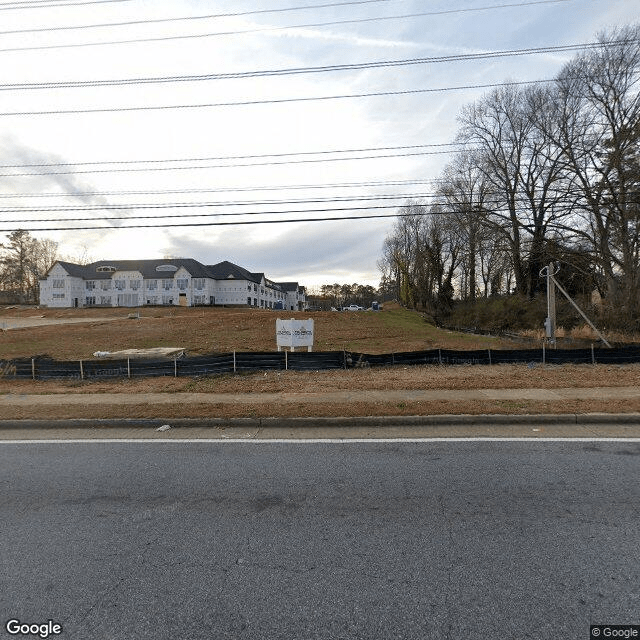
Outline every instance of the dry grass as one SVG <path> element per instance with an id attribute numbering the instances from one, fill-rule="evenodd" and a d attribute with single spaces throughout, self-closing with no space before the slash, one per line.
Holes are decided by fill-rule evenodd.
<path id="1" fill-rule="evenodd" d="M 466 365 L 442 366 L 437 365 L 301 372 L 289 371 L 258 372 L 250 374 L 209 376 L 190 378 L 159 377 L 155 378 L 74 381 L 60 380 L 41 381 L 19 380 L 3 380 L 0 384 L 0 393 L 22 394 L 27 393 L 131 393 L 135 394 L 164 392 L 219 393 L 305 393 L 356 390 L 366 391 L 439 389 L 448 390 L 613 387 L 640 386 L 640 364 L 618 366 L 606 365 L 551 365 L 531 367 L 523 365 L 475 366 Z"/>
<path id="2" fill-rule="evenodd" d="M 420 315 L 397 307 L 378 313 L 276 313 L 268 311 L 232 309 L 144 308 L 140 320 L 128 319 L 128 309 L 59 310 L 0 310 L 0 318 L 40 315 L 51 318 L 87 318 L 87 324 L 58 325 L 0 332 L 0 360 L 46 353 L 58 359 L 89 358 L 94 351 L 178 345 L 192 354 L 217 352 L 275 350 L 275 319 L 279 316 L 315 319 L 315 350 L 323 351 L 344 349 L 372 353 L 398 352 L 434 348 L 470 349 L 518 347 L 511 342 L 442 331 L 426 323 Z M 610 366 L 601 365 L 527 366 L 433 366 L 305 372 L 288 371 L 189 378 L 157 378 L 84 381 L 20 381 L 0 380 L 0 394 L 119 393 L 141 394 L 154 392 L 237 393 L 317 393 L 349 390 L 482 389 L 640 386 L 640 365 Z M 496 401 L 468 402 L 388 402 L 268 406 L 198 405 L 155 406 L 142 402 L 132 407 L 107 406 L 77 407 L 64 406 L 22 408 L 6 406 L 1 409 L 5 418 L 212 417 L 407 415 L 454 413 L 542 413 L 640 411 L 640 402 L 595 400 L 570 402 Z M 114 321 L 92 322 L 93 318 L 111 316 Z"/>
<path id="3" fill-rule="evenodd" d="M 554 402 L 487 400 L 481 401 L 385 402 L 366 403 L 362 402 L 314 404 L 286 404 L 275 408 L 269 405 L 234 405 L 226 403 L 213 404 L 165 405 L 141 404 L 126 407 L 126 413 L 121 407 L 110 405 L 79 407 L 64 405 L 35 408 L 8 407 L 3 410 L 3 420 L 35 419 L 95 419 L 122 418 L 133 419 L 216 418 L 326 417 L 445 415 L 482 415 L 491 414 L 520 415 L 586 413 L 640 413 L 640 400 L 635 400 L 593 401 L 581 400 Z"/>
<path id="4" fill-rule="evenodd" d="M 113 351 L 130 348 L 181 347 L 191 354 L 202 354 L 239 351 L 275 351 L 275 321 L 277 317 L 313 318 L 315 325 L 314 349 L 318 351 L 348 350 L 369 353 L 383 353 L 437 348 L 468 349 L 513 346 L 513 344 L 494 339 L 442 331 L 427 323 L 421 315 L 395 306 L 380 312 L 339 313 L 333 312 L 277 312 L 265 310 L 208 308 L 142 308 L 140 319 L 128 319 L 128 309 L 50 309 L 0 309 L 0 318 L 39 316 L 53 319 L 86 318 L 87 324 L 59 324 L 0 332 L 0 359 L 5 359 L 47 354 L 54 358 L 67 360 L 91 358 L 94 351 Z M 109 321 L 92 320 L 106 317 L 116 318 Z"/>

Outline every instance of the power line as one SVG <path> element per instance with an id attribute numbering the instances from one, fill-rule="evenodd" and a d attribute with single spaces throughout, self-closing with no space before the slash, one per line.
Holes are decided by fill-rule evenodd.
<path id="1" fill-rule="evenodd" d="M 90 191 L 76 191 L 71 194 L 57 192 L 0 194 L 0 198 L 16 198 L 87 197 L 110 196 L 187 194 L 204 193 L 224 193 L 266 191 L 277 191 L 300 190 L 358 188 L 369 187 L 379 187 L 402 186 L 437 183 L 441 180 L 433 179 L 416 179 L 414 180 L 378 181 L 343 183 L 310 184 L 302 185 L 266 185 L 246 187 L 196 188 L 153 190 Z"/>
<path id="2" fill-rule="evenodd" d="M 409 214 L 394 214 L 375 214 L 367 216 L 343 216 L 331 218 L 311 218 L 263 220 L 217 221 L 198 222 L 166 223 L 150 225 L 128 225 L 124 226 L 104 225 L 96 225 L 80 227 L 41 227 L 27 229 L 31 232 L 52 231 L 81 231 L 86 230 L 158 228 L 183 227 L 224 226 L 230 226 L 254 224 L 277 224 L 299 222 L 314 222 L 319 221 L 388 218 L 400 216 Z M 396 209 L 398 205 L 382 205 L 378 206 L 354 207 L 294 210 L 270 212 L 274 214 L 315 213 L 326 213 L 334 211 L 348 211 L 382 209 Z M 0 233 L 11 232 L 19 229 L 0 229 Z M 243 215 L 252 215 L 248 212 Z"/>
<path id="3" fill-rule="evenodd" d="M 0 4 L 0 11 L 14 10 L 33 9 L 64 7 L 71 6 L 69 7 L 82 6 L 96 4 L 103 4 L 119 2 L 128 2 L 132 0 L 87 0 L 79 2 L 61 2 L 49 4 L 43 4 L 51 0 L 42 0 L 42 2 L 34 3 L 4 3 Z"/>
<path id="4" fill-rule="evenodd" d="M 203 20 L 246 16 L 260 14 L 278 13 L 321 8 L 327 8 L 351 5 L 358 5 L 388 2 L 398 0 L 353 0 L 312 5 L 288 7 L 276 9 L 266 9 L 237 12 L 232 12 L 194 16 L 186 16 L 180 17 L 124 21 L 118 22 L 52 27 L 0 31 L 0 35 L 31 33 L 67 30 L 73 30 L 94 28 L 132 26 L 144 24 L 156 24 L 169 22 Z M 52 0 L 39 0 L 44 3 Z"/>
<path id="5" fill-rule="evenodd" d="M 14 213 L 51 212 L 60 213 L 94 211 L 154 210 L 173 209 L 238 207 L 305 204 L 339 203 L 346 202 L 365 202 L 416 199 L 436 197 L 432 194 L 402 194 L 394 195 L 386 195 L 306 199 L 250 201 L 240 202 L 202 202 L 192 203 L 188 202 L 153 204 L 147 203 L 137 203 L 121 205 L 101 204 L 77 206 L 31 208 L 27 207 L 6 208 L 0 209 L 0 214 Z M 78 221 L 150 219 L 188 217 L 235 216 L 276 214 L 281 212 L 277 211 L 229 212 L 174 214 L 122 216 L 81 217 L 65 218 L 63 222 Z M 35 219 L 20 218 L 13 220 L 3 220 L 1 224 L 16 223 L 61 222 L 60 218 L 45 219 L 41 218 Z M 297 213 L 308 211 L 316 211 L 316 209 L 293 210 Z M 368 206 L 364 208 L 379 208 L 375 206 Z M 291 209 L 285 213 L 292 213 Z M 392 208 L 400 206 L 396 204 Z"/>
<path id="6" fill-rule="evenodd" d="M 78 88 L 90 88 L 110 86 L 121 86 L 226 80 L 266 77 L 280 77 L 294 75 L 325 73 L 382 68 L 391 68 L 416 65 L 522 56 L 555 52 L 565 52 L 625 44 L 638 41 L 633 40 L 582 43 L 473 53 L 442 56 L 421 57 L 328 65 L 215 73 L 167 76 L 108 79 L 99 80 L 95 79 L 72 81 L 58 81 L 31 83 L 8 83 L 0 84 L 0 89 L 7 90 Z"/>
<path id="7" fill-rule="evenodd" d="M 187 162 L 197 162 L 222 160 L 254 159 L 287 157 L 294 156 L 323 155 L 342 153 L 355 153 L 377 151 L 400 150 L 441 147 L 461 146 L 461 143 L 438 143 L 392 146 L 326 150 L 242 155 L 162 159 L 123 160 L 46 163 L 10 164 L 0 165 L 0 169 L 34 167 L 38 168 L 49 167 L 100 165 L 135 164 L 157 164 Z"/>
<path id="8" fill-rule="evenodd" d="M 292 218 L 287 219 L 218 221 L 167 223 L 149 225 L 147 224 L 119 226 L 109 225 L 96 225 L 80 227 L 41 227 L 28 229 L 29 232 L 112 230 L 201 227 L 254 225 L 259 224 L 280 224 L 310 222 L 321 222 L 409 217 L 416 216 L 414 212 L 405 212 L 401 210 L 394 213 L 376 214 L 361 216 L 346 215 L 330 217 Z M 397 208 L 397 205 L 376 205 L 378 206 L 330 208 L 278 211 L 268 212 L 258 212 L 262 215 L 269 213 L 278 215 L 300 213 L 327 213 L 337 211 L 375 210 Z M 452 211 L 440 210 L 436 212 L 429 212 L 430 215 L 441 215 L 458 214 L 460 211 Z M 0 229 L 0 233 L 8 233 L 19 230 L 15 229 Z M 492 213 L 508 212 L 506 210 L 496 210 L 489 211 Z M 252 215 L 250 212 L 235 215 Z M 217 218 L 220 214 L 214 214 Z M 21 225 L 20 229 L 25 229 Z"/>
<path id="9" fill-rule="evenodd" d="M 544 4 L 555 4 L 574 0 L 533 0 L 528 2 L 435 11 L 420 12 L 388 16 L 380 16 L 342 20 L 338 20 L 273 27 L 264 27 L 240 30 L 221 31 L 202 34 L 193 34 L 165 36 L 96 42 L 88 42 L 8 48 L 0 49 L 0 52 L 10 52 L 111 45 L 122 44 L 134 44 L 152 42 L 239 35 L 264 32 L 269 32 L 362 23 L 395 20 L 479 11 Z M 218 18 L 223 16 L 216 14 L 211 15 L 122 22 L 52 28 L 7 31 L 0 34 L 14 34 L 34 32 L 105 27 L 126 26 L 164 22 Z M 299 7 L 302 9 L 315 7 Z M 265 10 L 265 12 L 278 10 Z"/>
<path id="10" fill-rule="evenodd" d="M 68 115 L 73 114 L 94 113 L 129 112 L 183 109 L 192 109 L 239 106 L 251 106 L 267 104 L 277 104 L 357 98 L 395 96 L 463 90 L 493 88 L 509 86 L 519 86 L 555 82 L 555 78 L 554 79 L 536 80 L 468 85 L 449 87 L 365 93 L 276 99 L 214 103 L 205 103 L 170 105 L 152 105 L 136 107 L 122 107 L 75 109 L 43 111 L 0 112 L 0 116 Z"/>
<path id="11" fill-rule="evenodd" d="M 43 172 L 13 173 L 0 173 L 0 177 L 19 177 L 65 175 L 71 174 L 76 175 L 103 173 L 128 173 L 170 171 L 183 171 L 230 168 L 289 165 L 294 164 L 306 164 L 328 162 L 341 162 L 361 160 L 370 160 L 431 155 L 448 154 L 455 151 L 449 150 L 447 151 L 425 151 L 358 156 L 327 158 L 308 158 L 302 159 L 260 162 L 202 165 L 168 167 L 164 166 L 128 168 L 88 169 L 77 171 L 70 170 Z"/>
<path id="12" fill-rule="evenodd" d="M 371 202 L 401 200 L 408 201 L 419 206 L 431 206 L 419 201 L 426 199 L 442 199 L 442 193 L 404 193 L 394 194 L 365 195 L 323 198 L 309 198 L 295 199 L 203 202 L 148 203 L 71 205 L 48 207 L 13 207 L 0 209 L 0 214 L 44 212 L 61 213 L 101 211 L 154 210 L 177 209 L 206 209 L 228 207 L 248 207 L 357 202 Z M 326 211 L 322 209 L 308 209 L 276 211 L 242 211 L 206 213 L 172 213 L 168 214 L 113 216 L 58 218 L 24 218 L 3 220 L 0 224 L 21 223 L 95 221 L 102 220 L 106 221 L 147 219 L 263 215 L 282 213 L 298 213 L 310 211 Z M 505 201 L 499 197 L 491 196 L 483 199 L 481 203 L 453 203 L 447 202 L 446 206 L 453 209 L 450 213 L 478 212 L 478 206 L 484 211 L 491 207 L 502 207 Z M 524 204 L 526 209 L 531 203 L 527 197 L 519 196 L 513 201 L 517 204 Z M 387 206 L 367 205 L 366 209 L 405 207 L 405 205 L 395 205 Z M 363 207 L 349 207 L 348 209 L 360 209 Z M 341 208 L 334 208 L 330 210 L 345 210 Z M 639 195 L 635 191 L 628 194 Z M 628 204 L 638 204 L 634 201 Z"/>
<path id="13" fill-rule="evenodd" d="M 170 22 L 193 21 L 245 16 L 260 13 L 270 13 L 331 7 L 340 6 L 348 4 L 363 4 L 350 2 L 335 3 L 278 9 L 269 9 L 231 14 L 212 14 L 153 19 L 135 20 L 106 23 L 98 23 L 82 25 L 73 25 L 54 27 L 47 27 L 28 29 L 19 29 L 0 31 L 0 35 L 50 32 L 68 30 L 80 30 L 98 28 L 105 28 L 165 23 Z M 572 0 L 535 0 L 527 2 L 504 4 L 429 12 L 406 15 L 410 17 L 472 12 L 495 9 L 545 4 L 551 4 L 574 1 Z M 361 21 L 367 21 L 393 19 L 406 16 L 383 16 L 381 17 L 365 18 Z M 277 27 L 281 29 L 298 28 L 302 26 L 320 26 L 316 24 L 312 25 L 296 25 L 285 27 Z M 360 22 L 360 19 L 344 21 L 345 23 Z M 341 21 L 337 21 L 328 24 L 334 25 L 344 23 Z M 246 33 L 243 31 L 231 33 Z M 378 2 L 388 0 L 374 0 Z"/>

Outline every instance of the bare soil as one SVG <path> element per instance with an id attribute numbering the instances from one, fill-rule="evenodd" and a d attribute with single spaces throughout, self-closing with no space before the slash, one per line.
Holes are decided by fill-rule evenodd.
<path id="1" fill-rule="evenodd" d="M 23 357 L 46 354 L 58 360 L 89 359 L 94 352 L 167 346 L 184 348 L 190 354 L 228 353 L 234 351 L 275 351 L 275 320 L 280 318 L 314 319 L 314 351 L 348 350 L 374 354 L 437 348 L 465 349 L 514 347 L 512 342 L 440 330 L 425 321 L 421 314 L 390 305 L 382 312 L 281 312 L 266 310 L 221 308 L 146 307 L 141 309 L 105 308 L 83 309 L 0 309 L 0 327 L 11 318 L 30 318 L 43 316 L 42 320 L 58 321 L 73 320 L 75 324 L 56 324 L 0 331 L 0 359 Z M 138 310 L 140 319 L 128 318 Z M 87 323 L 76 323 L 84 317 Z"/>
<path id="2" fill-rule="evenodd" d="M 0 332 L 0 360 L 44 354 L 60 359 L 83 359 L 92 357 L 92 352 L 164 346 L 181 347 L 191 354 L 238 351 L 274 351 L 276 317 L 314 318 L 316 351 L 343 350 L 383 353 L 439 348 L 463 349 L 494 348 L 516 348 L 523 346 L 509 341 L 442 331 L 427 323 L 419 314 L 392 306 L 379 313 L 344 313 L 328 312 L 300 313 L 237 309 L 163 308 L 142 308 L 140 319 L 128 319 L 130 309 L 55 310 L 51 309 L 0 309 L 0 327 L 3 318 L 41 315 L 58 320 L 86 318 L 86 323 L 35 327 Z M 174 392 L 219 393 L 296 393 L 347 390 L 479 389 L 504 389 L 639 386 L 640 366 L 571 365 L 551 366 L 504 365 L 500 366 L 414 366 L 308 372 L 261 372 L 245 375 L 227 375 L 196 378 L 155 378 L 103 381 L 24 381 L 0 380 L 0 394 L 76 394 Z M 401 415 L 511 413 L 640 412 L 640 401 L 614 401 L 598 400 L 567 402 L 503 401 L 389 403 L 382 401 L 374 403 L 266 406 L 198 405 L 154 406 L 142 403 L 133 407 L 71 407 L 67 406 L 22 408 L 2 407 L 3 419 L 38 418 L 85 418 L 224 417 Z"/>

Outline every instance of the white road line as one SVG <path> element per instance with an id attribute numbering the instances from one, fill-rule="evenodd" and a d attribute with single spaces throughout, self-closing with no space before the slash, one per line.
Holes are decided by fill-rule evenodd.
<path id="1" fill-rule="evenodd" d="M 247 438 L 233 439 L 181 439 L 155 438 L 143 439 L 139 438 L 63 439 L 38 439 L 0 440 L 0 445 L 8 444 L 153 444 L 257 444 L 392 444 L 437 443 L 443 442 L 454 443 L 477 442 L 517 442 L 536 443 L 540 442 L 581 443 L 597 442 L 626 443 L 640 443 L 640 438 L 636 437 L 440 437 L 430 438 L 346 438 L 338 439 L 334 438 L 284 439 L 251 439 Z"/>

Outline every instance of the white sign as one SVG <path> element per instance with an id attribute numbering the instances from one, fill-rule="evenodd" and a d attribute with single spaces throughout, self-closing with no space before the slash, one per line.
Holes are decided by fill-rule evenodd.
<path id="1" fill-rule="evenodd" d="M 295 351 L 295 347 L 299 347 L 306 346 L 308 351 L 312 351 L 314 330 L 314 320 L 286 320 L 276 319 L 276 335 L 278 351 L 283 347 L 290 347 L 292 351 Z"/>

